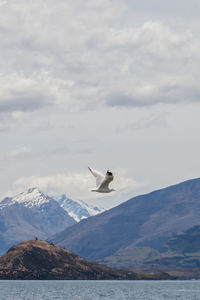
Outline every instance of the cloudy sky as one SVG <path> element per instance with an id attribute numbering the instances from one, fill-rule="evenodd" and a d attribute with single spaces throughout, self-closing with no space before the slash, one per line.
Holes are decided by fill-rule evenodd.
<path id="1" fill-rule="evenodd" d="M 82 199 L 91 203 L 109 207 L 126 200 L 132 196 L 200 176 L 200 141 L 199 137 L 200 119 L 200 86 L 199 82 L 200 64 L 200 0 L 170 0 L 166 1 L 154 0 L 36 0 L 0 0 L 0 176 L 0 197 L 17 193 L 29 187 L 36 186 L 46 193 L 53 195 L 65 194 L 74 199 Z M 87 169 L 88 165 L 104 173 L 108 168 L 114 171 L 115 179 L 112 185 L 117 191 L 108 197 L 92 193 L 88 190 L 94 187 L 94 181 Z"/>

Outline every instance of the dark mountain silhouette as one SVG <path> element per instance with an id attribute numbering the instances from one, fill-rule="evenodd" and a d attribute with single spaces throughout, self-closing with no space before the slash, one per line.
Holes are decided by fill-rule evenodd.
<path id="1" fill-rule="evenodd" d="M 118 251 L 129 247 L 134 249 L 136 247 L 149 247 L 159 251 L 173 235 L 181 231 L 186 230 L 192 226 L 200 224 L 200 178 L 191 180 L 166 188 L 152 192 L 148 194 L 135 197 L 124 203 L 99 215 L 90 218 L 70 227 L 59 233 L 50 239 L 54 243 L 63 246 L 85 258 L 95 260 L 99 260 L 112 255 Z"/>

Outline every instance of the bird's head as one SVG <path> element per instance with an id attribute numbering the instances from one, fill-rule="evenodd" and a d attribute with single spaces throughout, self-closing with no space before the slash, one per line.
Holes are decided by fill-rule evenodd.
<path id="1" fill-rule="evenodd" d="M 111 176 L 113 176 L 113 173 L 109 170 L 108 169 L 106 175 Z"/>

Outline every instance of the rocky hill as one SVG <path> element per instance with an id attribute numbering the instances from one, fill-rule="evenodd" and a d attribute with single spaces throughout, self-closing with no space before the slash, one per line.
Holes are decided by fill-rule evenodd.
<path id="1" fill-rule="evenodd" d="M 128 271 L 115 270 L 101 265 L 91 261 L 85 260 L 73 253 L 67 250 L 44 241 L 36 240 L 29 240 L 11 248 L 10 248 L 5 256 L 0 257 L 0 279 L 74 279 L 127 279 L 134 279 L 151 278 L 156 279 L 160 278 L 164 279 L 171 278 L 166 274 L 161 274 L 158 276 L 152 276 L 136 275 L 134 272 Z"/>
<path id="2" fill-rule="evenodd" d="M 49 236 L 58 232 L 63 229 L 76 223 L 74 219 L 70 216 L 67 213 L 63 208 L 61 208 L 57 201 L 45 195 L 36 188 L 32 188 L 11 198 L 12 197 L 3 199 L 0 203 L 0 254 L 4 254 L 10 246 L 25 240 L 37 237 L 41 239 L 45 239 Z"/>
<path id="3" fill-rule="evenodd" d="M 192 226 L 200 224 L 200 179 L 198 178 L 159 190 L 153 192 L 148 194 L 135 197 L 124 203 L 99 215 L 84 220 L 75 225 L 64 230 L 50 239 L 54 243 L 63 246 L 83 257 L 88 259 L 97 260 L 103 259 L 127 248 L 134 249 L 139 247 L 150 248 L 150 252 L 159 251 L 174 234 L 186 230 Z M 148 255 L 148 251 L 143 254 Z"/>

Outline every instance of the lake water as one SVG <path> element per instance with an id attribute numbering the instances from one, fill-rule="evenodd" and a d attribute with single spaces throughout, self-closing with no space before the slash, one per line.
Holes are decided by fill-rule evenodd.
<path id="1" fill-rule="evenodd" d="M 4 281 L 0 281 L 0 300 L 60 300 L 58 299 L 67 300 L 96 300 L 100 299 L 119 300 L 172 300 L 176 299 L 181 300 L 200 300 L 200 281 L 63 281 L 17 281 L 10 281 L 6 280 Z"/>

